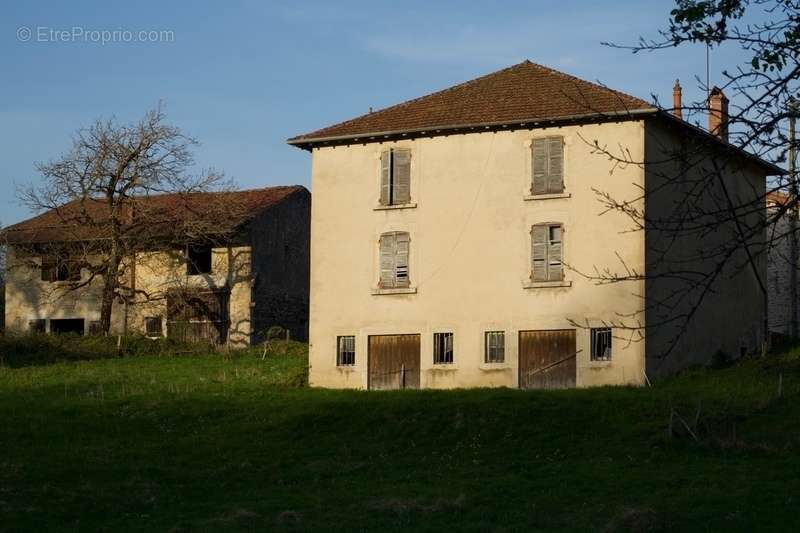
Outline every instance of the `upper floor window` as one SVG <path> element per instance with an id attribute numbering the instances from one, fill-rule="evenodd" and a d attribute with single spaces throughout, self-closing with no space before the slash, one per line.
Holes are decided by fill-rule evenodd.
<path id="1" fill-rule="evenodd" d="M 562 252 L 563 248 L 563 228 L 561 224 L 548 224 L 534 225 L 531 232 L 532 240 L 532 272 L 531 276 L 533 281 L 558 281 L 563 280 Z"/>
<path id="2" fill-rule="evenodd" d="M 409 234 L 405 232 L 392 232 L 381 235 L 379 248 L 380 250 L 380 288 L 404 288 L 409 287 L 410 283 L 409 278 L 409 249 L 410 241 Z"/>
<path id="3" fill-rule="evenodd" d="M 407 204 L 411 201 L 410 194 L 411 152 L 409 149 L 390 149 L 381 153 L 381 180 L 380 203 L 387 206 Z"/>
<path id="4" fill-rule="evenodd" d="M 209 274 L 212 270 L 212 248 L 208 245 L 189 245 L 187 248 L 187 274 L 190 275 Z"/>
<path id="5" fill-rule="evenodd" d="M 563 176 L 564 162 L 563 137 L 559 136 L 544 137 L 532 140 L 532 178 L 531 195 L 558 194 L 564 192 L 564 183 Z"/>
<path id="6" fill-rule="evenodd" d="M 63 259 L 53 256 L 43 256 L 41 259 L 41 279 L 48 282 L 67 281 L 75 282 L 81 280 L 81 266 L 80 262 L 69 258 Z"/>

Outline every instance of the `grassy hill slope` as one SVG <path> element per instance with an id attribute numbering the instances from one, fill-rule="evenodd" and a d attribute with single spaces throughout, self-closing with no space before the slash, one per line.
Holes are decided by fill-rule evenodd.
<path id="1" fill-rule="evenodd" d="M 206 531 L 210 530 L 463 531 L 698 531 L 798 530 L 800 521 L 800 355 L 796 352 L 718 370 L 691 372 L 649 388 L 610 388 L 548 392 L 507 390 L 360 392 L 317 390 L 304 387 L 305 346 L 296 343 L 263 359 L 255 352 L 232 355 L 142 356 L 26 366 L 0 366 L 0 530 Z M 666 435 L 672 409 L 675 436 Z"/>

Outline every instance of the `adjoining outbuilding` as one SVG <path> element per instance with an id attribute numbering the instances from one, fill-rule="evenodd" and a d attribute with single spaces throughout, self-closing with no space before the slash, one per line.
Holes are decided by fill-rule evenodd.
<path id="1" fill-rule="evenodd" d="M 289 331 L 293 339 L 307 340 L 310 192 L 302 186 L 284 186 L 240 191 L 161 194 L 134 199 L 128 212 L 131 228 L 141 217 L 148 216 L 140 231 L 150 231 L 147 242 L 152 243 L 152 249 L 140 250 L 125 259 L 119 296 L 113 305 L 111 334 L 140 333 L 153 337 L 165 336 L 237 347 L 260 341 L 268 327 L 279 326 Z M 86 244 L 106 238 L 98 229 L 108 210 L 103 201 L 89 199 L 70 203 L 3 229 L 2 236 L 8 246 L 5 319 L 8 331 L 88 334 L 98 331 L 102 278 L 92 270 L 92 258 L 85 249 L 100 250 L 102 246 Z M 210 217 L 236 217 L 223 225 L 235 230 L 223 235 L 204 234 L 193 235 L 190 229 L 197 220 Z M 94 223 L 90 226 L 79 223 L 89 215 Z M 206 220 L 202 227 L 213 227 L 214 220 Z"/>

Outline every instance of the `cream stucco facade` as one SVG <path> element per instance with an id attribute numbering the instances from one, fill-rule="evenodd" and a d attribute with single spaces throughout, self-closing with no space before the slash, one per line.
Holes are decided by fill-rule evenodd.
<path id="1" fill-rule="evenodd" d="M 625 232 L 630 222 L 620 213 L 605 213 L 594 189 L 605 190 L 618 199 L 639 203 L 645 175 L 642 166 L 621 167 L 594 153 L 590 142 L 625 146 L 634 160 L 644 160 L 644 120 L 430 137 L 312 149 L 312 219 L 310 323 L 310 382 L 314 386 L 368 388 L 368 340 L 371 335 L 420 334 L 420 387 L 427 388 L 518 386 L 518 333 L 524 330 L 576 329 L 576 386 L 581 387 L 605 384 L 641 384 L 644 379 L 646 341 L 624 342 L 630 332 L 617 332 L 611 361 L 590 361 L 590 327 L 598 327 L 641 311 L 644 287 L 641 281 L 599 285 L 581 275 L 597 268 L 619 268 L 622 260 L 629 268 L 644 271 L 645 245 L 643 232 Z M 563 224 L 565 280 L 552 286 L 535 286 L 530 282 L 531 227 L 544 221 Z M 565 193 L 546 198 L 531 198 L 531 143 L 536 137 L 563 136 Z M 399 291 L 379 291 L 378 241 L 383 232 L 406 231 L 410 236 L 409 274 L 410 288 Z M 406 207 L 380 207 L 380 155 L 383 150 L 403 147 L 411 150 L 411 201 Z M 454 333 L 454 363 L 433 365 L 433 333 Z M 485 363 L 484 332 L 505 331 L 505 362 Z M 355 336 L 355 365 L 337 366 L 337 336 Z"/>

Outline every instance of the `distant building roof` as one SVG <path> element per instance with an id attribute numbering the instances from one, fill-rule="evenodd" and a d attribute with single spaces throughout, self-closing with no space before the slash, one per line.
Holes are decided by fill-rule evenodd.
<path id="1" fill-rule="evenodd" d="M 197 221 L 204 221 L 204 227 L 211 227 L 216 219 L 220 227 L 235 227 L 243 225 L 264 210 L 280 203 L 295 193 L 307 190 L 301 186 L 279 186 L 250 190 L 216 192 L 172 193 L 138 197 L 128 206 L 127 217 L 138 213 L 147 221 L 146 230 L 151 232 L 151 236 L 169 238 L 179 235 Z M 108 205 L 100 199 L 78 199 L 3 229 L 1 236 L 9 244 L 61 242 L 100 239 L 109 236 L 104 222 L 109 219 Z"/>

